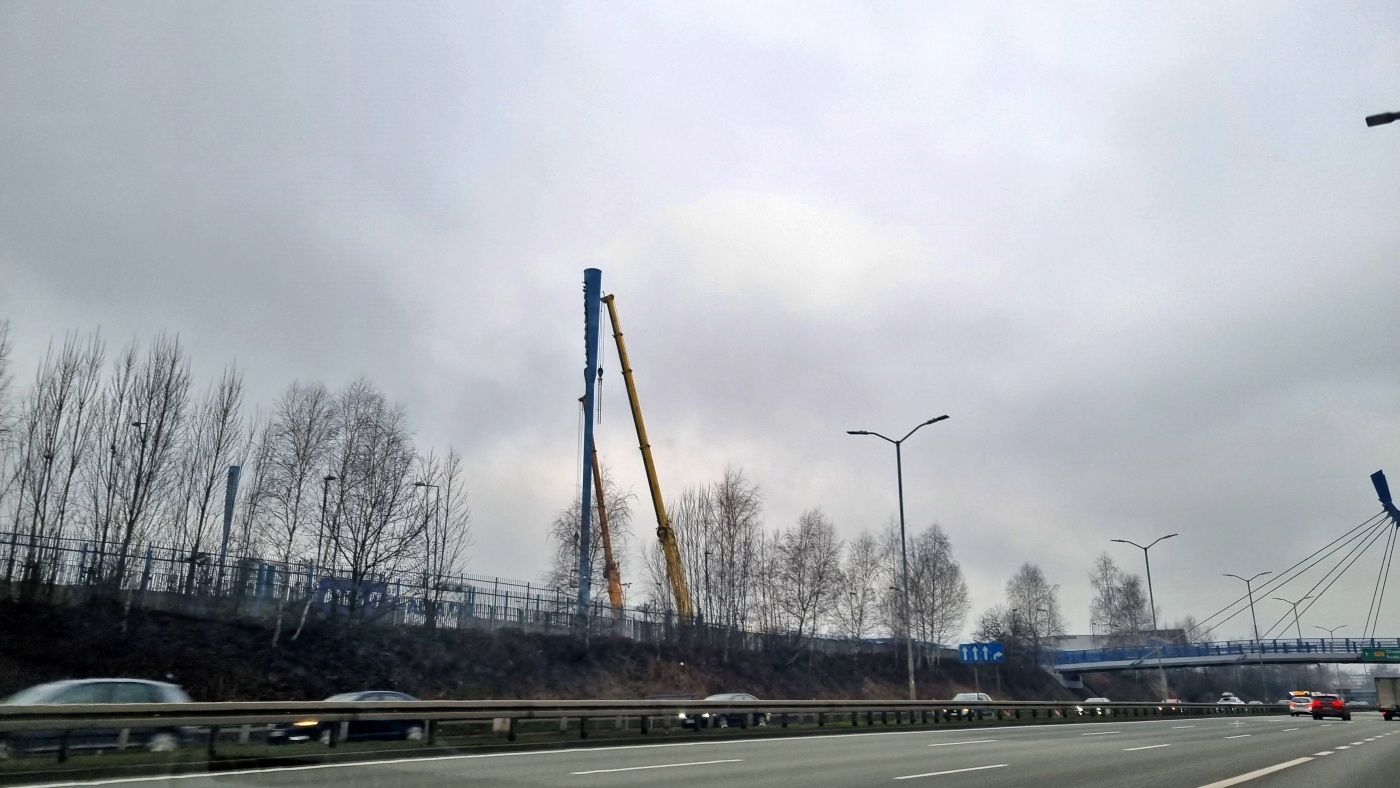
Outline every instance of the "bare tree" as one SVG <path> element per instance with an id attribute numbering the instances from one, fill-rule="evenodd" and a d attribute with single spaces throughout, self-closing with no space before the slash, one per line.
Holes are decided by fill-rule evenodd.
<path id="1" fill-rule="evenodd" d="M 842 569 L 841 588 L 834 601 L 836 627 L 841 634 L 858 643 L 872 633 L 877 625 L 879 603 L 888 581 L 878 542 L 869 531 L 862 531 L 858 537 L 849 543 Z"/>
<path id="2" fill-rule="evenodd" d="M 784 615 L 788 635 L 793 641 L 794 659 L 804 640 L 815 636 L 820 626 L 827 622 L 840 588 L 840 564 L 842 544 L 830 519 L 819 509 L 810 509 L 801 515 L 795 527 L 783 533 L 774 543 L 777 562 L 776 578 L 780 608 Z"/>
<path id="3" fill-rule="evenodd" d="M 1064 624 L 1058 597 L 1059 586 L 1049 583 L 1041 569 L 1034 564 L 1026 562 L 1008 582 L 1006 589 L 1006 606 L 1013 619 L 1012 626 L 1019 639 L 1022 630 L 1031 641 L 1030 645 L 1038 652 L 1043 641 L 1064 634 Z"/>
<path id="4" fill-rule="evenodd" d="M 1150 628 L 1151 618 L 1147 594 L 1141 578 L 1121 571 L 1106 551 L 1097 557 L 1090 575 L 1090 581 L 1095 594 L 1091 602 L 1091 625 L 1095 632 L 1106 636 L 1112 645 L 1128 645 L 1140 642 L 1144 631 Z"/>
<path id="5" fill-rule="evenodd" d="M 375 592 L 370 583 L 387 581 L 391 574 L 399 571 L 420 546 L 424 527 L 421 519 L 414 516 L 412 476 L 417 460 L 402 407 L 392 404 L 369 382 L 363 380 L 350 384 L 335 400 L 336 439 L 332 457 L 335 476 L 333 514 L 327 527 L 334 565 L 344 568 L 350 577 L 343 605 L 352 617 L 376 601 L 365 597 Z"/>
<path id="6" fill-rule="evenodd" d="M 953 557 L 951 544 L 944 530 L 936 523 L 915 537 L 910 546 L 910 576 L 911 618 L 915 639 L 926 644 L 934 644 L 933 659 L 936 665 L 941 652 L 936 645 L 945 643 L 962 630 L 970 609 L 967 586 L 958 563 Z"/>
<path id="7" fill-rule="evenodd" d="M 39 369 L 34 386 L 25 398 L 22 411 L 18 463 L 21 514 L 16 519 L 26 527 L 29 547 L 24 578 L 31 591 L 42 578 L 46 546 L 57 549 L 50 540 L 63 535 L 70 505 L 76 495 L 75 484 L 91 447 L 103 354 L 101 341 L 95 334 L 83 340 L 70 334 L 58 350 L 51 345 Z"/>
<path id="8" fill-rule="evenodd" d="M 261 446 L 258 508 L 261 514 L 261 538 L 284 569 L 284 578 L 277 591 L 278 609 L 272 642 L 275 647 L 281 637 L 287 601 L 295 588 L 290 573 L 293 561 L 306 554 L 316 569 L 323 563 L 326 542 L 318 508 L 327 492 L 326 477 L 337 428 L 331 396 L 322 384 L 295 382 L 282 393 L 273 407 Z M 307 605 L 312 591 L 307 589 Z"/>
<path id="9" fill-rule="evenodd" d="M 125 579 L 133 545 L 141 538 L 153 515 L 167 506 L 176 481 L 171 471 L 186 426 L 190 380 L 188 361 L 177 338 L 159 334 L 151 344 L 131 381 L 130 397 L 121 411 L 129 417 L 125 422 L 130 428 L 123 437 L 113 442 L 119 484 L 116 491 L 116 506 L 119 517 L 120 542 L 113 580 L 118 586 Z M 111 428 L 121 431 L 119 423 Z"/>
<path id="10" fill-rule="evenodd" d="M 578 587 L 580 512 L 581 501 L 575 500 L 570 507 L 558 513 L 550 526 L 549 541 L 552 547 L 552 562 L 544 580 L 547 586 L 566 593 Z M 600 470 L 603 481 L 604 502 L 613 549 L 621 576 L 626 577 L 628 572 L 624 561 L 631 536 L 632 503 L 636 496 L 632 493 L 618 488 L 609 465 L 601 465 Z M 595 509 L 590 519 L 589 560 L 592 598 L 603 598 L 607 593 L 601 519 Z"/>
<path id="11" fill-rule="evenodd" d="M 470 515 L 465 484 L 462 478 L 462 459 L 455 449 L 449 448 L 446 457 L 441 459 L 431 455 L 423 460 L 420 475 L 425 495 L 423 544 L 419 570 L 422 586 L 425 626 L 430 629 L 436 627 L 444 590 L 449 579 L 462 571 L 466 548 L 470 545 L 469 531 Z"/>
<path id="12" fill-rule="evenodd" d="M 231 365 L 210 388 L 193 413 L 183 451 L 182 498 L 181 515 L 176 522 L 175 546 L 188 557 L 189 564 L 184 583 L 186 594 L 195 589 L 197 569 L 201 564 L 212 567 L 211 555 L 221 521 L 222 499 L 220 492 L 225 488 L 228 469 L 237 460 L 243 436 L 242 400 L 243 396 L 242 376 Z"/>

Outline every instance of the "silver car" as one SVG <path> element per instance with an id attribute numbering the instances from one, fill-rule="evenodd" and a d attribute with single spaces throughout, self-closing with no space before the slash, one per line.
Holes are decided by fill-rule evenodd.
<path id="1" fill-rule="evenodd" d="M 128 678 L 60 680 L 30 687 L 0 701 L 0 706 L 61 705 L 123 703 L 189 703 L 191 698 L 180 687 L 168 683 Z M 116 729 L 73 730 L 67 733 L 67 747 L 72 750 L 113 749 L 129 745 L 142 747 L 155 752 L 171 751 L 179 747 L 186 738 L 186 731 L 178 727 L 153 727 L 127 730 L 125 734 Z M 0 756 L 58 750 L 63 743 L 64 731 L 51 729 L 8 732 L 0 742 Z"/>

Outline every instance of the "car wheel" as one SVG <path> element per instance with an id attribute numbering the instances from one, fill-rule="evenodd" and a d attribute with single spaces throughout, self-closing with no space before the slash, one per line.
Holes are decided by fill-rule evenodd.
<path id="1" fill-rule="evenodd" d="M 423 739 L 425 731 L 423 726 L 418 724 L 412 724 L 405 729 L 404 734 L 404 739 L 408 741 L 419 741 Z"/>
<path id="2" fill-rule="evenodd" d="M 330 728 L 323 728 L 320 733 L 318 739 L 321 744 L 330 745 L 332 740 L 332 732 Z"/>
<path id="3" fill-rule="evenodd" d="M 1321 715 L 1316 714 L 1312 715 L 1314 720 L 1319 720 L 1324 719 L 1322 715 Z"/>
<path id="4" fill-rule="evenodd" d="M 170 752 L 178 749 L 179 743 L 175 735 L 169 732 L 162 731 L 153 734 L 147 743 L 146 747 L 149 752 Z"/>
<path id="5" fill-rule="evenodd" d="M 729 722 L 727 717 L 719 717 L 715 725 L 720 728 L 729 728 Z"/>
<path id="6" fill-rule="evenodd" d="M 1351 721 L 1351 714 L 1347 714 L 1342 716 L 1343 721 Z"/>

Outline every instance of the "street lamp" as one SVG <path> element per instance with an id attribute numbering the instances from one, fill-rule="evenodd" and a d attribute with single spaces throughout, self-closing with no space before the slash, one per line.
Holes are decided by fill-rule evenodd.
<path id="1" fill-rule="evenodd" d="M 1400 120 L 1400 112 L 1389 112 L 1387 113 L 1382 113 L 1366 117 L 1365 121 L 1368 127 L 1373 127 L 1388 124 Z"/>
<path id="2" fill-rule="evenodd" d="M 1313 598 L 1312 595 L 1306 595 L 1295 602 L 1279 597 L 1273 597 L 1272 599 L 1278 601 L 1282 601 L 1291 606 L 1295 617 L 1295 626 L 1300 642 L 1302 639 L 1300 621 L 1297 606 L 1307 599 Z"/>
<path id="3" fill-rule="evenodd" d="M 1247 579 L 1238 575 L 1223 572 L 1223 576 L 1239 579 L 1246 583 L 1249 604 L 1253 626 L 1256 649 L 1260 670 L 1261 684 L 1264 688 L 1264 697 L 1267 698 L 1268 694 L 1267 684 L 1263 671 L 1262 649 L 1252 595 L 1252 582 L 1257 579 L 1266 575 L 1272 574 L 1269 570 L 1257 574 Z"/>
<path id="4" fill-rule="evenodd" d="M 1148 550 L 1160 542 L 1175 537 L 1178 533 L 1175 533 L 1160 537 L 1146 546 L 1140 545 L 1130 540 L 1118 539 L 1110 540 L 1117 543 L 1128 544 L 1143 550 L 1147 580 L 1149 588 L 1149 603 L 1154 637 L 1160 638 L 1156 616 L 1155 603 Z M 1171 697 L 1162 661 L 1162 646 L 1160 642 L 1157 649 L 1159 676 L 1161 682 L 1163 699 Z"/>
<path id="5" fill-rule="evenodd" d="M 896 440 L 875 432 L 860 430 L 847 431 L 850 435 L 873 436 L 878 437 L 894 445 L 896 450 L 897 478 L 900 522 L 903 598 L 903 616 L 906 633 L 906 659 L 909 696 L 912 701 L 917 699 L 915 679 L 912 637 L 912 620 L 909 595 L 909 577 L 902 478 L 902 443 L 923 427 L 947 419 L 948 415 L 942 415 L 928 420 L 916 426 L 900 439 Z"/>
<path id="6" fill-rule="evenodd" d="M 1328 632 L 1329 640 L 1333 640 L 1335 631 L 1348 626 L 1344 624 L 1331 628 L 1314 625 L 1314 627 Z M 1336 689 L 1339 693 L 1341 689 L 1340 667 L 1339 663 L 1334 663 L 1337 685 Z"/>

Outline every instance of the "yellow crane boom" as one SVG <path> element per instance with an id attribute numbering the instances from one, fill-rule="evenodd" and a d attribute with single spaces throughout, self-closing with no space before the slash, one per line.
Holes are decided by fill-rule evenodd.
<path id="1" fill-rule="evenodd" d="M 600 299 L 606 305 L 618 353 L 618 358 L 627 391 L 657 522 L 657 535 L 663 551 L 668 578 L 674 598 L 678 615 L 684 621 L 690 620 L 693 614 L 690 595 L 686 581 L 678 545 L 667 516 L 638 398 L 634 379 L 618 318 L 613 295 L 608 293 Z"/>

